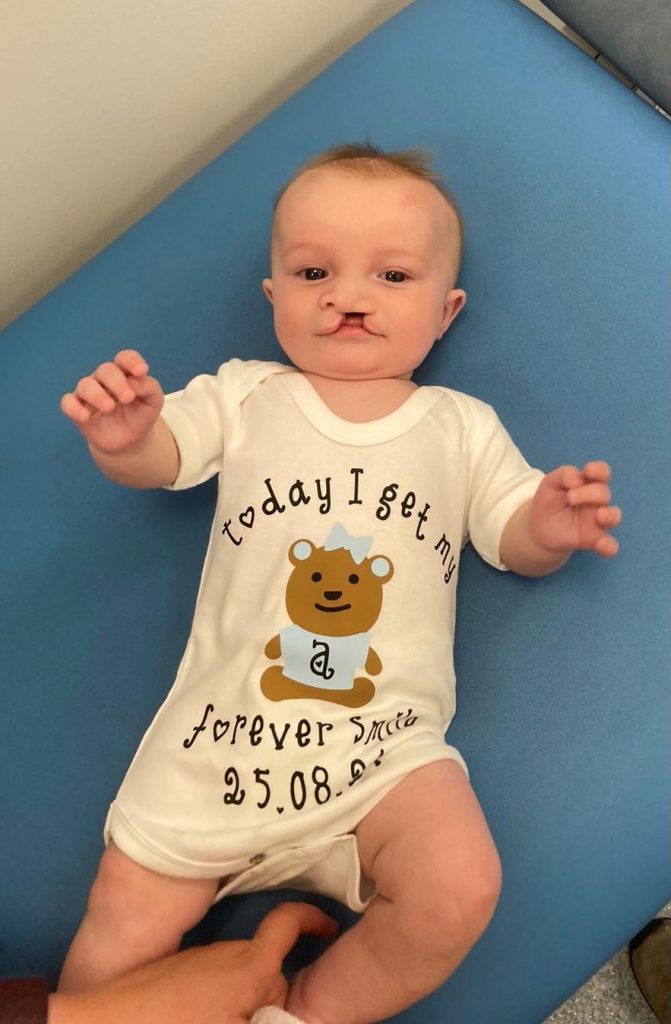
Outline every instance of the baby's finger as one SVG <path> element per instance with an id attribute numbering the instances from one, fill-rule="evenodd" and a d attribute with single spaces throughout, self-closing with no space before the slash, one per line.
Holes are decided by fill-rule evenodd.
<path id="1" fill-rule="evenodd" d="M 124 404 L 132 402 L 135 398 L 135 393 L 129 385 L 130 380 L 119 366 L 111 362 L 107 362 L 98 367 L 94 374 L 94 378 L 108 393 L 115 400 Z"/>
<path id="2" fill-rule="evenodd" d="M 135 350 L 121 350 L 115 357 L 114 362 L 126 373 L 134 377 L 140 377 L 148 373 L 149 369 L 148 364 L 142 355 Z"/>
<path id="3" fill-rule="evenodd" d="M 596 483 L 591 483 L 583 486 L 573 488 L 567 492 L 567 500 L 570 505 L 575 506 L 607 506 L 611 498 L 611 493 L 610 489 L 606 484 Z"/>
<path id="4" fill-rule="evenodd" d="M 64 415 L 76 423 L 83 423 L 87 422 L 91 414 L 87 406 L 72 393 L 67 393 L 61 397 L 60 407 Z"/>
<path id="5" fill-rule="evenodd" d="M 611 469 L 609 464 L 602 460 L 595 460 L 587 463 L 584 468 L 583 472 L 586 478 L 591 481 L 604 483 L 608 483 L 611 478 Z"/>
<path id="6" fill-rule="evenodd" d="M 622 521 L 622 513 L 620 508 L 613 506 L 598 508 L 595 513 L 598 524 L 606 529 L 612 529 L 620 525 Z"/>
<path id="7" fill-rule="evenodd" d="M 611 558 L 615 556 L 619 550 L 619 545 L 616 539 L 608 534 L 604 534 L 597 538 L 593 546 L 593 550 L 602 557 Z"/>
<path id="8" fill-rule="evenodd" d="M 547 486 L 552 486 L 555 490 L 566 491 L 569 489 L 578 487 L 584 483 L 583 475 L 579 469 L 572 465 L 563 465 L 548 473 L 545 478 L 545 482 Z"/>
<path id="9" fill-rule="evenodd" d="M 109 413 L 113 411 L 116 406 L 116 402 L 99 382 L 93 377 L 85 377 L 80 380 L 75 390 L 75 396 L 81 401 L 87 404 L 93 411 L 97 411 L 103 413 Z"/>
<path id="10" fill-rule="evenodd" d="M 135 396 L 143 401 L 147 405 L 157 408 L 162 408 L 164 398 L 163 391 L 160 384 L 155 378 L 147 375 L 137 378 L 129 377 L 127 380 L 128 385 L 132 390 Z"/>

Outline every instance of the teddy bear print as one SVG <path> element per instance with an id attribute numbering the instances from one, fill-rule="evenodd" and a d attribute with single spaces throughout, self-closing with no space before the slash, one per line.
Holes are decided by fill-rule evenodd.
<path id="1" fill-rule="evenodd" d="M 292 624 L 283 629 L 266 644 L 264 653 L 270 660 L 282 659 L 282 664 L 270 667 L 263 673 L 260 686 L 263 694 L 272 701 L 301 698 L 323 700 L 350 707 L 362 707 L 374 697 L 375 686 L 365 675 L 355 676 L 358 669 L 377 676 L 382 670 L 381 660 L 370 644 L 370 631 L 378 618 L 382 607 L 383 587 L 393 576 L 393 565 L 386 556 L 366 557 L 373 541 L 372 537 L 353 538 L 338 523 L 331 531 L 323 547 L 316 547 L 310 540 L 302 539 L 291 544 L 288 555 L 293 568 L 286 587 L 286 607 Z"/>

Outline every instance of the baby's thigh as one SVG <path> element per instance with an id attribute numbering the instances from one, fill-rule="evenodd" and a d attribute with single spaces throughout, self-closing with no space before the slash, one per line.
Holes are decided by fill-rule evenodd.
<path id="1" fill-rule="evenodd" d="M 424 912 L 433 917 L 460 917 L 487 924 L 497 902 L 501 884 L 500 860 L 482 809 L 465 773 L 455 760 L 441 760 L 421 767 L 404 778 L 370 811 L 355 830 L 363 872 L 373 880 L 379 895 L 404 907 L 414 916 Z"/>
<path id="2" fill-rule="evenodd" d="M 89 916 L 103 918 L 121 923 L 125 920 L 143 923 L 144 929 L 165 928 L 168 932 L 180 936 L 200 921 L 212 904 L 218 885 L 218 879 L 202 879 L 180 878 L 160 874 L 141 865 L 130 858 L 111 840 L 101 859 L 97 875 L 90 894 L 87 912 Z"/>

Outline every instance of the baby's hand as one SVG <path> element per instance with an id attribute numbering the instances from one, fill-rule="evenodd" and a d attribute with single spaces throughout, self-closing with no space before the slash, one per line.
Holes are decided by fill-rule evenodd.
<path id="1" fill-rule="evenodd" d="M 150 433 L 160 414 L 164 401 L 164 395 L 159 382 L 148 376 L 148 364 L 136 350 L 125 350 L 117 354 L 113 362 L 102 363 L 91 375 L 81 379 L 73 392 L 63 395 L 60 405 L 61 410 L 73 423 L 93 448 L 105 454 L 121 454 L 138 444 Z"/>
<path id="2" fill-rule="evenodd" d="M 594 461 L 586 464 L 582 471 L 573 466 L 562 466 L 548 474 L 541 483 L 531 503 L 530 510 L 531 531 L 536 541 L 549 551 L 566 552 L 591 549 L 603 557 L 614 557 L 619 549 L 618 542 L 607 532 L 620 524 L 622 517 L 620 509 L 610 505 L 611 495 L 609 484 L 611 472 L 608 462 Z"/>

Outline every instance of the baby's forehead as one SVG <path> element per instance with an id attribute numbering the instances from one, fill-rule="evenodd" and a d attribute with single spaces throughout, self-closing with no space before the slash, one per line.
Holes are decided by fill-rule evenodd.
<path id="1" fill-rule="evenodd" d="M 391 171 L 375 174 L 363 174 L 349 169 L 334 167 L 317 167 L 301 173 L 285 189 L 276 207 L 272 235 L 273 243 L 282 243 L 300 229 L 332 220 L 338 223 L 338 211 L 355 215 L 365 219 L 388 217 L 390 232 L 400 228 L 399 215 L 405 215 L 418 227 L 417 217 L 421 217 L 430 233 L 437 229 L 442 238 L 458 236 L 458 224 L 456 216 L 446 198 L 434 184 L 427 180 L 401 171 Z"/>
<path id="2" fill-rule="evenodd" d="M 276 209 L 276 214 L 281 213 L 282 208 L 301 209 L 318 203 L 321 196 L 328 194 L 332 202 L 339 200 L 345 205 L 351 197 L 360 194 L 369 197 L 386 198 L 393 194 L 397 199 L 428 205 L 449 206 L 445 198 L 430 181 L 400 170 L 389 169 L 379 173 L 369 173 L 333 166 L 323 166 L 304 171 L 291 181 L 284 191 Z"/>

